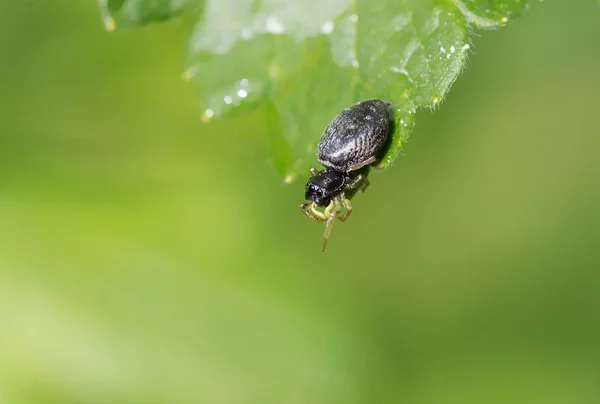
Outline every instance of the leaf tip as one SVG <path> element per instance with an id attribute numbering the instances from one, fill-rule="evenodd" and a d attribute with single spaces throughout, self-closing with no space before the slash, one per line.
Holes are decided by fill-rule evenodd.
<path id="1" fill-rule="evenodd" d="M 107 32 L 114 32 L 116 28 L 116 23 L 114 19 L 110 16 L 108 15 L 103 18 L 103 23 L 104 27 Z"/>
<path id="2" fill-rule="evenodd" d="M 192 68 L 188 68 L 190 69 L 185 70 L 181 75 L 182 80 L 186 81 L 190 81 L 191 80 L 195 77 L 197 73 L 196 69 Z"/>
<path id="3" fill-rule="evenodd" d="M 284 182 L 287 184 L 292 184 L 295 179 L 295 175 L 289 174 L 284 178 Z"/>

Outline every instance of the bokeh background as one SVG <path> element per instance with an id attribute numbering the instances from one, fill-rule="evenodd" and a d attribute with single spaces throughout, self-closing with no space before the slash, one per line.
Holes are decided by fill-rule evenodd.
<path id="1" fill-rule="evenodd" d="M 291 403 L 599 403 L 600 394 L 600 5 L 595 1 L 536 3 L 519 19 L 501 30 L 475 35 L 469 66 L 438 111 L 419 111 L 416 129 L 398 162 L 389 170 L 372 173 L 369 192 L 354 199 L 355 212 L 348 222 L 336 225 L 326 253 L 319 252 L 323 228 L 300 214 L 304 183 L 285 184 L 269 163 L 264 111 L 222 122 L 201 123 L 193 86 L 180 80 L 185 42 L 191 21 L 183 20 L 130 31 L 104 32 L 94 1 L 0 1 L 0 404 L 41 403 Z"/>

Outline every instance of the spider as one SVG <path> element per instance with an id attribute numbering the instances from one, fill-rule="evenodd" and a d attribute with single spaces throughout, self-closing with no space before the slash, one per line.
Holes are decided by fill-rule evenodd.
<path id="1" fill-rule="evenodd" d="M 325 130 L 319 142 L 317 154 L 319 162 L 326 168 L 321 171 L 311 168 L 311 177 L 306 184 L 305 195 L 306 202 L 299 206 L 304 214 L 317 222 L 327 221 L 322 246 L 324 252 L 335 219 L 345 221 L 352 212 L 352 206 L 350 200 L 345 196 L 346 191 L 359 190 L 364 193 L 369 184 L 365 167 L 376 161 L 388 138 L 389 126 L 388 110 L 389 104 L 377 99 L 373 99 L 357 103 L 344 110 L 332 120 Z M 325 207 L 320 211 L 318 207 Z"/>

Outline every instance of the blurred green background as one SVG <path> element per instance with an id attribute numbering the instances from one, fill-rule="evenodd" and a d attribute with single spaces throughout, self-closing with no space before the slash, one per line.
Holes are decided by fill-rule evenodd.
<path id="1" fill-rule="evenodd" d="M 336 225 L 326 253 L 319 252 L 323 229 L 297 210 L 303 198 L 303 181 L 286 186 L 269 163 L 264 110 L 229 121 L 203 124 L 194 97 L 196 89 L 179 79 L 190 20 L 109 34 L 104 31 L 94 1 L 0 1 L 0 403 L 299 403 L 600 403 L 600 74 L 600 7 L 596 1 L 535 3 L 521 18 L 498 31 L 476 33 L 470 65 L 438 112 L 420 111 L 411 140 L 392 169 L 372 173 L 369 192 L 354 199 L 354 214 L 348 222 Z"/>

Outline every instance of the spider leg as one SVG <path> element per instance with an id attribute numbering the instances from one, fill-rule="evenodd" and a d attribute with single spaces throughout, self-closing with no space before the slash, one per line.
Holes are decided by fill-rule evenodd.
<path id="1" fill-rule="evenodd" d="M 339 220 L 343 222 L 349 217 L 352 211 L 352 205 L 350 200 L 346 198 L 344 194 L 339 195 L 338 203 L 339 205 L 344 207 L 344 211 L 343 213 L 338 215 Z"/>
<path id="2" fill-rule="evenodd" d="M 338 215 L 340 208 L 339 199 L 336 197 L 330 204 L 326 210 L 326 212 L 329 212 L 329 216 L 326 224 L 322 246 L 322 252 L 324 252 L 329 238 L 331 233 L 332 227 L 335 220 Z"/>
<path id="3" fill-rule="evenodd" d="M 306 216 L 310 218 L 316 222 L 321 222 L 328 219 L 328 216 L 316 209 L 316 205 L 313 201 L 309 201 L 300 205 L 301 210 Z"/>
<path id="4" fill-rule="evenodd" d="M 345 185 L 346 189 L 351 189 L 349 190 L 355 189 L 359 187 L 361 187 L 360 191 L 364 193 L 367 188 L 370 184 L 370 183 L 366 175 L 361 173 L 354 177 L 350 182 Z"/>

